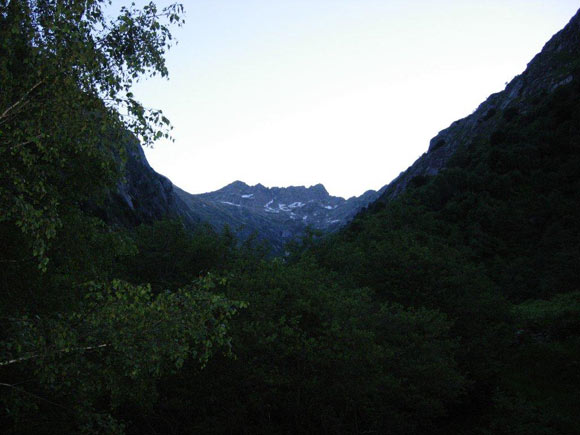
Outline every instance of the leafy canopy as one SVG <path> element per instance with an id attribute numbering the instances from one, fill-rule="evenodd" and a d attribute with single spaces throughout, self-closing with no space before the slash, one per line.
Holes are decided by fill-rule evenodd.
<path id="1" fill-rule="evenodd" d="M 136 100 L 131 92 L 132 85 L 143 76 L 168 75 L 163 55 L 173 42 L 167 25 L 182 24 L 183 5 L 175 4 L 159 10 L 152 1 L 142 9 L 123 7 L 116 18 L 108 19 L 104 8 L 112 2 L 103 0 L 74 1 L 54 0 L 0 0 L 0 154 L 0 203 L 2 210 L 0 222 L 10 222 L 24 234 L 32 255 L 38 259 L 41 269 L 48 265 L 47 250 L 62 222 L 61 216 L 64 203 L 75 204 L 97 197 L 114 184 L 119 175 L 118 161 L 123 152 L 120 145 L 127 130 L 137 135 L 146 146 L 163 137 L 169 137 L 170 124 L 161 111 L 146 108 Z"/>
<path id="2" fill-rule="evenodd" d="M 231 302 L 211 290 L 215 285 L 210 277 L 155 293 L 148 284 L 134 285 L 115 279 L 115 263 L 119 257 L 136 254 L 136 248 L 128 238 L 108 227 L 90 213 L 91 207 L 103 202 L 121 179 L 125 146 L 134 134 L 147 146 L 160 137 L 169 137 L 170 124 L 160 111 L 145 108 L 132 95 L 131 86 L 143 76 L 168 75 L 164 55 L 172 42 L 169 25 L 182 23 L 183 7 L 177 3 L 161 10 L 152 2 L 140 9 L 124 6 L 116 18 L 107 18 L 106 9 L 112 2 L 101 0 L 0 0 L 0 235 L 4 249 L 0 253 L 0 388 L 4 427 L 7 419 L 21 432 L 86 433 L 121 433 L 123 426 L 112 414 L 122 403 L 145 402 L 153 397 L 158 378 L 181 367 L 189 359 L 202 366 L 219 349 L 229 352 L 228 322 L 242 304 Z M 28 428 L 17 425 L 37 411 Z M 41 416 L 52 424 L 34 424 Z"/>

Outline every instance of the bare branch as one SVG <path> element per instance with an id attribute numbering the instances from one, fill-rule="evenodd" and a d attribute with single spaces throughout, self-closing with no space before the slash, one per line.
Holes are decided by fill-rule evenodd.
<path id="1" fill-rule="evenodd" d="M 6 109 L 0 116 L 0 120 L 2 120 L 8 117 L 11 111 L 12 111 L 21 106 L 25 104 L 29 95 L 37 88 L 42 84 L 43 84 L 45 80 L 41 80 L 35 84 L 27 91 L 24 94 L 18 101 Z"/>
<path id="2" fill-rule="evenodd" d="M 40 138 L 40 136 L 38 136 L 30 140 L 9 146 L 10 149 L 13 150 L 31 144 L 36 143 L 34 142 Z"/>
<path id="3" fill-rule="evenodd" d="M 0 383 L 0 386 L 5 386 L 3 387 L 11 388 L 19 392 L 37 399 L 48 403 L 58 407 L 67 411 L 70 411 L 70 409 L 62 405 L 37 395 L 18 387 L 15 385 L 4 383 Z"/>
<path id="4" fill-rule="evenodd" d="M 91 351 L 111 346 L 108 344 L 99 344 L 101 345 L 83 347 L 79 347 L 67 349 L 59 349 L 53 353 L 66 353 L 74 351 Z M 9 365 L 38 358 L 42 355 L 36 353 L 31 355 L 26 356 L 10 360 L 0 362 L 0 367 Z"/>

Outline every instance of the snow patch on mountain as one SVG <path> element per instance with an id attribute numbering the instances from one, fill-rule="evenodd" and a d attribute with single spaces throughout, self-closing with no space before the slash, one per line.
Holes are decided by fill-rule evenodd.
<path id="1" fill-rule="evenodd" d="M 219 201 L 220 203 L 229 205 L 238 207 L 242 207 L 238 204 L 237 204 L 227 201 Z"/>
<path id="2" fill-rule="evenodd" d="M 279 210 L 274 209 L 269 206 L 272 205 L 274 201 L 273 199 L 268 202 L 268 203 L 264 205 L 264 211 L 270 213 L 279 213 Z"/>

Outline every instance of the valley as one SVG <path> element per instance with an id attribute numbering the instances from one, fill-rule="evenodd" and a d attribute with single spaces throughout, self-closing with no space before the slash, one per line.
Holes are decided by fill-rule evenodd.
<path id="1" fill-rule="evenodd" d="M 384 187 L 347 199 L 330 195 L 323 185 L 270 187 L 235 181 L 216 191 L 192 195 L 152 169 L 142 149 L 167 133 L 168 119 L 138 103 L 130 92 L 135 76 L 168 75 L 163 55 L 170 44 L 169 26 L 182 23 L 182 5 L 130 7 L 111 20 L 105 13 L 105 2 L 0 1 L 0 261 L 0 427 L 8 434 L 214 434 L 569 435 L 580 428 L 580 147 L 580 10 L 502 90 L 489 96 L 470 115 L 444 128 L 426 145 L 424 154 Z"/>

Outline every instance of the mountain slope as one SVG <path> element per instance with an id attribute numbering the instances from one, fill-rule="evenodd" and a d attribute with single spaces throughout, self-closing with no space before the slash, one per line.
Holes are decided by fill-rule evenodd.
<path id="1" fill-rule="evenodd" d="M 517 112 L 524 114 L 529 112 L 538 101 L 562 86 L 570 83 L 579 77 L 572 72 L 579 66 L 578 55 L 580 51 L 580 16 L 578 12 L 565 28 L 553 36 L 540 53 L 530 61 L 525 71 L 510 82 L 503 91 L 492 95 L 470 115 L 451 124 L 448 128 L 443 130 L 430 141 L 428 152 L 424 154 L 410 167 L 389 184 L 380 199 L 384 201 L 394 198 L 401 194 L 415 177 L 420 184 L 420 177 L 430 176 L 434 175 L 447 166 L 450 159 L 458 149 L 469 146 L 477 140 L 489 140 L 492 133 L 502 121 L 501 114 L 505 112 L 508 118 Z"/>
<path id="2" fill-rule="evenodd" d="M 240 181 L 236 181 L 214 192 L 196 195 L 190 194 L 176 187 L 177 196 L 202 220 L 209 223 L 219 231 L 227 224 L 243 241 L 255 233 L 259 240 L 269 241 L 276 252 L 280 252 L 286 243 L 301 236 L 308 227 L 325 232 L 332 232 L 348 223 L 356 213 L 371 202 L 377 199 L 380 193 L 371 190 L 358 197 L 354 197 L 347 199 L 329 195 L 324 186 L 320 184 L 307 188 L 303 186 L 277 187 L 267 188 L 260 184 L 254 186 L 250 186 Z"/>
<path id="3" fill-rule="evenodd" d="M 201 223 L 209 224 L 220 233 L 227 225 L 242 242 L 256 234 L 257 239 L 272 245 L 273 252 L 280 253 L 287 242 L 298 238 L 305 233 L 307 227 L 325 232 L 332 232 L 348 223 L 361 209 L 377 199 L 381 192 L 370 190 L 359 197 L 345 198 L 330 196 L 322 184 L 309 187 L 299 186 L 266 188 L 260 184 L 252 187 L 238 180 L 214 192 L 193 195 L 177 187 L 167 178 L 154 171 L 150 166 L 139 142 L 132 135 L 126 134 L 123 150 L 124 155 L 116 160 L 122 168 L 123 177 L 115 190 L 111 192 L 105 205 L 100 207 L 90 206 L 94 213 L 110 224 L 128 227 L 167 218 L 181 220 L 189 230 Z"/>
<path id="4" fill-rule="evenodd" d="M 490 277 L 507 297 L 518 300 L 577 289 L 580 236 L 580 186 L 578 176 L 580 172 L 580 11 L 561 32 L 556 34 L 530 63 L 526 71 L 511 82 L 502 93 L 492 95 L 470 116 L 453 124 L 434 138 L 427 153 L 389 185 L 379 200 L 357 218 L 347 231 L 358 233 L 359 249 L 365 250 L 363 240 L 381 237 L 369 234 L 377 230 L 394 232 L 404 228 L 440 239 L 448 246 L 458 246 L 480 266 L 485 267 Z"/>
<path id="5" fill-rule="evenodd" d="M 450 334 L 458 339 L 457 366 L 470 382 L 461 404 L 446 411 L 450 415 L 424 433 L 507 434 L 576 434 L 580 425 L 577 409 L 580 380 L 577 364 L 580 352 L 580 12 L 529 64 L 526 72 L 511 82 L 504 92 L 491 96 L 475 113 L 440 133 L 431 143 L 430 151 L 390 185 L 383 197 L 358 216 L 345 229 L 311 249 L 318 263 L 340 275 L 337 281 L 371 290 L 379 301 L 421 309 L 437 309 L 454 322 Z"/>
<path id="6" fill-rule="evenodd" d="M 117 162 L 120 167 L 123 175 L 115 190 L 111 191 L 105 205 L 98 208 L 91 204 L 90 208 L 108 224 L 125 227 L 154 222 L 165 218 L 180 219 L 190 230 L 200 222 L 200 218 L 177 195 L 176 188 L 169 179 L 155 172 L 150 166 L 138 140 L 126 132 L 122 150 L 122 156 L 117 157 Z"/>
<path id="7" fill-rule="evenodd" d="M 217 191 L 199 195 L 192 195 L 176 187 L 167 179 L 151 169 L 139 145 L 129 140 L 127 148 L 126 180 L 112 196 L 114 206 L 106 208 L 103 213 L 107 221 L 132 225 L 167 217 L 180 218 L 190 227 L 199 222 L 207 222 L 219 231 L 227 224 L 242 240 L 257 232 L 258 239 L 270 241 L 279 253 L 285 243 L 303 234 L 307 226 L 326 232 L 332 232 L 348 223 L 360 210 L 377 200 L 382 204 L 398 197 L 410 186 L 419 186 L 448 166 L 452 158 L 458 151 L 469 148 L 482 141 L 497 140 L 498 129 L 508 119 L 531 112 L 538 103 L 558 89 L 575 81 L 574 69 L 578 64 L 580 18 L 578 13 L 563 30 L 557 33 L 528 65 L 527 70 L 512 80 L 503 91 L 492 95 L 469 116 L 454 123 L 431 140 L 428 151 L 394 180 L 377 192 L 371 190 L 361 196 L 348 199 L 330 196 L 322 185 L 309 187 L 267 188 L 261 185 L 251 186 L 237 181 Z"/>

